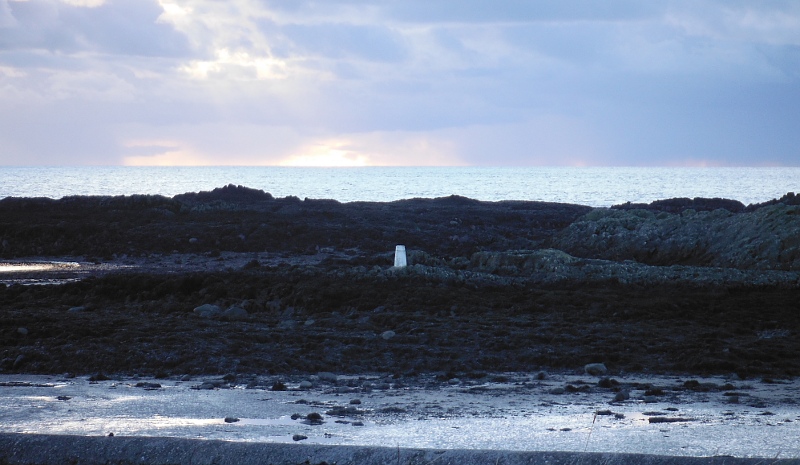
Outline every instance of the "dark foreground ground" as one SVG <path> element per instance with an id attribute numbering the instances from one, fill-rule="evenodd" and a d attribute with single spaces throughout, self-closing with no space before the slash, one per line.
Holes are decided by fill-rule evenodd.
<path id="1" fill-rule="evenodd" d="M 156 377 L 195 374 L 387 373 L 399 378 L 440 371 L 443 379 L 481 377 L 487 372 L 582 368 L 587 363 L 602 362 L 613 372 L 727 374 L 770 379 L 800 375 L 799 214 L 794 195 L 761 207 L 701 200 L 598 211 L 583 206 L 529 202 L 479 202 L 458 197 L 377 204 L 273 198 L 263 192 L 230 186 L 213 192 L 168 198 L 147 196 L 107 198 L 9 199 L 0 200 L 0 250 L 5 260 L 66 257 L 76 261 L 131 266 L 113 271 L 99 271 L 67 284 L 36 286 L 0 283 L 0 373 L 137 374 Z M 391 270 L 394 244 L 406 244 L 412 267 Z M 724 234 L 730 234 L 730 248 L 720 246 Z M 205 304 L 218 306 L 205 312 L 193 310 Z"/>

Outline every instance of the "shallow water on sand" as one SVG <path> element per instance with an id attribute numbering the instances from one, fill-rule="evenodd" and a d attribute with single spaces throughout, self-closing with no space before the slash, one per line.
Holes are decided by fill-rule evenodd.
<path id="1" fill-rule="evenodd" d="M 318 381 L 311 390 L 298 390 L 299 378 L 284 391 L 271 391 L 265 387 L 250 389 L 239 387 L 209 390 L 196 390 L 203 380 L 186 381 L 141 379 L 92 382 L 82 378 L 0 375 L 0 432 L 94 435 L 161 436 L 259 442 L 292 442 L 295 435 L 307 436 L 304 443 L 448 449 L 549 450 L 645 453 L 684 456 L 728 455 L 745 457 L 800 458 L 800 407 L 795 402 L 800 392 L 798 381 L 775 383 L 731 381 L 723 379 L 699 379 L 719 385 L 730 382 L 736 386 L 735 396 L 722 392 L 670 391 L 670 386 L 679 386 L 685 380 L 672 377 L 616 377 L 622 383 L 644 382 L 665 387 L 666 394 L 655 399 L 645 397 L 641 391 L 631 390 L 631 400 L 610 403 L 611 394 L 606 391 L 553 394 L 552 389 L 569 383 L 580 385 L 581 380 L 593 385 L 591 377 L 562 374 L 539 380 L 529 374 L 511 374 L 506 382 L 464 381 L 449 383 L 416 382 L 403 387 L 371 392 L 344 387 L 343 378 L 337 386 Z M 325 422 L 316 426 L 302 420 L 310 412 L 321 412 Z M 354 408 L 346 417 L 327 413 L 336 406 Z M 157 383 L 162 387 L 153 389 L 139 383 Z M 651 418 L 664 418 L 670 421 L 654 422 Z M 349 403 L 357 397 L 361 404 Z"/>

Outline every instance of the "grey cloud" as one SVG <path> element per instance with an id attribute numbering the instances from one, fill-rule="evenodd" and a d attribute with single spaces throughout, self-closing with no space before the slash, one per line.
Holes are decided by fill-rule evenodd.
<path id="1" fill-rule="evenodd" d="M 186 38 L 166 24 L 158 23 L 157 19 L 162 11 L 156 0 L 119 0 L 93 8 L 73 6 L 50 0 L 29 0 L 25 2 L 13 2 L 9 4 L 10 12 L 15 20 L 15 25 L 4 29 L 0 39 L 0 50 L 39 50 L 56 51 L 69 54 L 85 51 L 127 55 L 176 57 L 191 54 Z"/>

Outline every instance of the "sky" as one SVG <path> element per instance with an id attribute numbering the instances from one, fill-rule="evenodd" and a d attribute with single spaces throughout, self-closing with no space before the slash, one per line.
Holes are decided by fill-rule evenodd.
<path id="1" fill-rule="evenodd" d="M 476 166 L 800 166 L 800 1 L 686 0 L 555 0 L 323 0 L 0 0 L 0 165 L 105 165 Z"/>

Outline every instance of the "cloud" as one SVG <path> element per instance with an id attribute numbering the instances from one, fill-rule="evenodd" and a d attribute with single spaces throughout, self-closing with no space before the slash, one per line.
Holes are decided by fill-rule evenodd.
<path id="1" fill-rule="evenodd" d="M 793 1 L 668 0 L 657 4 L 630 0 L 541 2 L 513 0 L 491 3 L 481 1 L 275 0 L 36 0 L 18 1 L 0 0 L 0 144 L 0 164 L 30 163 L 187 164 L 300 164 L 647 165 L 696 163 L 725 164 L 800 164 L 800 91 L 800 4 Z"/>
<path id="2" fill-rule="evenodd" d="M 312 25 L 298 24 L 292 24 L 281 27 L 281 33 L 299 49 L 298 51 L 335 60 L 350 57 L 373 61 L 400 62 L 407 56 L 402 36 L 396 32 L 384 27 L 329 23 Z"/>
<path id="3" fill-rule="evenodd" d="M 187 42 L 168 25 L 158 22 L 162 9 L 155 0 L 118 0 L 112 3 L 85 0 L 68 2 L 53 0 L 41 0 L 13 1 L 2 0 L 4 5 L 0 10 L 9 12 L 14 20 L 13 24 L 4 28 L 0 40 L 0 50 L 17 50 L 57 52 L 71 54 L 91 52 L 119 55 L 171 56 L 182 56 L 189 53 Z"/>

